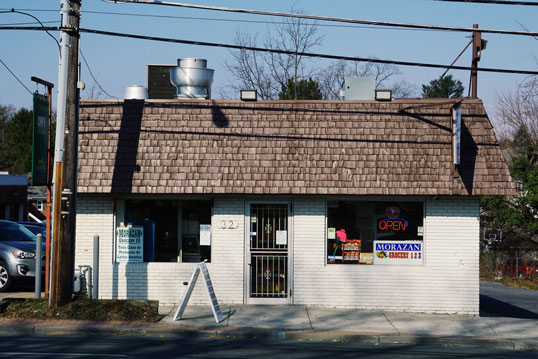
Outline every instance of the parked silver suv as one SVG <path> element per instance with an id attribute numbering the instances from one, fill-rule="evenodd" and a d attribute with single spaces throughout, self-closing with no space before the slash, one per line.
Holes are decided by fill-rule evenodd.
<path id="1" fill-rule="evenodd" d="M 0 220 L 0 292 L 6 291 L 16 281 L 23 279 L 33 279 L 35 276 L 35 262 L 36 240 L 35 235 L 23 226 L 15 222 Z M 44 261 L 43 259 L 42 273 L 44 273 Z M 42 253 L 46 253 L 44 245 Z"/>

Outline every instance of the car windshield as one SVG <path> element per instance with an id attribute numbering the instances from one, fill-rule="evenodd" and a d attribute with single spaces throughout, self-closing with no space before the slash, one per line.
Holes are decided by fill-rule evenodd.
<path id="1" fill-rule="evenodd" d="M 0 242 L 12 241 L 16 241 L 35 242 L 36 240 L 35 235 L 23 226 L 19 224 L 15 223 L 7 222 L 0 222 Z"/>
<path id="2" fill-rule="evenodd" d="M 41 234 L 42 234 L 44 238 L 46 234 L 46 228 L 42 227 L 28 225 L 24 226 L 24 227 L 33 233 L 34 235 Z"/>

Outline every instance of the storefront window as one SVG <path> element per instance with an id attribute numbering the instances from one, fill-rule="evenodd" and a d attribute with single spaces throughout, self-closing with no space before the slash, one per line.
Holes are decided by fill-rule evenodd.
<path id="1" fill-rule="evenodd" d="M 327 258 L 328 263 L 353 264 L 394 264 L 421 265 L 423 260 L 423 202 L 380 201 L 332 201 L 328 203 Z"/>
<path id="2" fill-rule="evenodd" d="M 198 262 L 211 259 L 211 200 L 189 200 L 185 201 L 169 200 L 150 200 L 128 199 L 123 202 L 123 213 L 119 219 L 119 228 L 143 228 L 143 250 L 130 249 L 118 242 L 117 249 L 123 249 L 122 253 L 116 255 L 117 261 L 129 261 L 129 257 L 136 258 L 139 252 L 143 252 L 139 261 L 150 262 Z M 128 254 L 129 250 L 134 251 L 135 255 Z"/>

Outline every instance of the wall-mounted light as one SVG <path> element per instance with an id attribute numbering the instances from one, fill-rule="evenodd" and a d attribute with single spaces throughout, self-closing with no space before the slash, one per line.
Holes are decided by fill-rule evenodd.
<path id="1" fill-rule="evenodd" d="M 392 90 L 375 90 L 375 99 L 378 101 L 391 101 L 392 99 Z"/>
<path id="2" fill-rule="evenodd" d="M 257 101 L 257 91 L 254 89 L 245 89 L 240 91 L 240 97 L 242 101 Z"/>

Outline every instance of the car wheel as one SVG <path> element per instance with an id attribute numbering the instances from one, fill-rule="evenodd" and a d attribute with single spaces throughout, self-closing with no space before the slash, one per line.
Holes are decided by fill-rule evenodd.
<path id="1" fill-rule="evenodd" d="M 8 271 L 7 265 L 5 263 L 1 262 L 0 263 L 0 292 L 3 292 L 8 290 L 12 283 L 12 278 Z"/>

